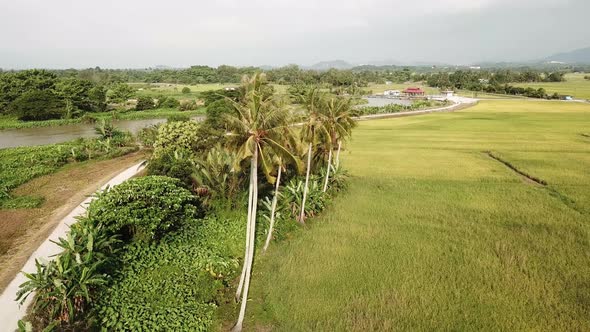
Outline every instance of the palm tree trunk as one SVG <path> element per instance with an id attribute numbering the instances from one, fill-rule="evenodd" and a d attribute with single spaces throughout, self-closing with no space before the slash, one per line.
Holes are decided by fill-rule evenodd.
<path id="1" fill-rule="evenodd" d="M 329 156 L 328 163 L 325 180 L 323 188 L 323 192 L 326 192 L 328 185 L 330 173 L 330 170 L 332 166 L 332 148 L 330 148 L 329 151 Z"/>
<path id="2" fill-rule="evenodd" d="M 336 156 L 336 164 L 335 162 L 336 168 L 339 168 L 340 159 L 339 159 L 341 148 L 342 143 L 341 140 L 338 140 L 338 148 Z"/>
<path id="3" fill-rule="evenodd" d="M 255 234 L 257 202 L 258 191 L 257 176 L 258 149 L 256 147 L 252 160 L 252 166 L 254 170 L 252 180 L 253 178 L 253 196 L 251 214 L 251 223 L 249 241 L 250 250 L 246 262 L 247 267 L 244 284 L 244 287 L 238 320 L 232 331 L 239 332 L 242 330 L 243 323 L 245 316 L 248 295 L 253 261 L 255 240 Z"/>
<path id="4" fill-rule="evenodd" d="M 275 216 L 276 207 L 278 199 L 278 195 L 279 193 L 278 191 L 280 183 L 282 168 L 282 163 L 280 163 L 278 170 L 274 195 L 272 205 L 271 212 L 271 216 L 269 229 L 266 241 L 263 250 L 266 251 L 269 245 L 272 235 L 274 226 Z"/>
<path id="5" fill-rule="evenodd" d="M 253 187 L 254 185 L 253 178 L 255 171 L 252 164 L 251 166 L 250 179 L 249 189 L 248 204 L 247 220 L 246 235 L 246 243 L 245 248 L 244 261 L 239 283 L 237 288 L 236 295 L 236 301 L 239 301 L 244 282 L 245 277 L 247 268 L 247 264 L 246 264 L 250 249 L 250 232 L 252 216 L 253 192 Z"/>
<path id="6" fill-rule="evenodd" d="M 310 141 L 308 151 L 308 156 L 306 173 L 306 177 L 303 196 L 301 205 L 300 222 L 300 223 L 304 224 L 305 222 L 305 206 L 307 195 L 309 182 L 310 172 L 311 163 L 312 151 L 312 144 Z"/>

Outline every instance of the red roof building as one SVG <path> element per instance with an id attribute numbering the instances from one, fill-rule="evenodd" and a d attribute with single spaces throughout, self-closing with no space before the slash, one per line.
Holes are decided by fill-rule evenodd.
<path id="1" fill-rule="evenodd" d="M 410 87 L 408 88 L 406 88 L 403 92 L 409 96 L 423 96 L 425 95 L 425 91 L 420 88 L 416 88 Z"/>

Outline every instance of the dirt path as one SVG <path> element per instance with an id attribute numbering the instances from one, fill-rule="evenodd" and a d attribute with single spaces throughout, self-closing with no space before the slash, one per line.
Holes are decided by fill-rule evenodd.
<path id="1" fill-rule="evenodd" d="M 21 246 L 24 250 L 34 250 L 22 268 L 22 270 L 30 273 L 35 271 L 35 259 L 48 260 L 60 251 L 59 247 L 50 241 L 64 236 L 72 223 L 76 222 L 76 217 L 84 213 L 87 205 L 94 198 L 88 197 L 80 203 L 79 201 L 72 205 L 68 204 L 58 209 L 61 212 L 69 208 L 74 208 L 66 216 L 60 219 L 58 217 L 61 213 L 56 213 L 54 218 L 50 218 L 51 222 L 46 224 L 35 234 L 35 238 L 41 240 L 41 245 L 37 247 L 37 242 Z M 0 297 L 0 331 L 14 331 L 18 320 L 24 317 L 28 307 L 34 298 L 30 295 L 21 307 L 14 299 L 19 285 L 26 281 L 26 277 L 19 272 L 6 287 Z M 142 171 L 141 155 L 137 155 L 121 159 L 114 159 L 112 165 L 114 166 L 108 170 L 100 182 L 94 178 L 94 184 L 86 188 L 85 192 L 94 188 L 101 190 L 108 186 L 115 186 L 136 175 Z M 73 195 L 77 198 L 89 196 L 80 192 Z M 100 165 L 91 168 L 94 169 L 103 169 L 99 166 L 110 166 L 110 164 Z M 127 168 L 120 173 L 120 170 L 123 166 Z M 103 180 L 112 177 L 108 182 Z M 106 182 L 101 188 L 97 187 Z M 48 237 L 46 231 L 50 232 Z M 89 179 L 92 180 L 91 174 Z"/>
<path id="2" fill-rule="evenodd" d="M 44 197 L 45 201 L 40 208 L 28 209 L 0 210 L 0 249 L 0 291 L 4 290 L 7 285 L 21 269 L 29 257 L 49 235 L 60 221 L 72 210 L 118 173 L 143 159 L 143 153 L 135 153 L 109 160 L 93 161 L 67 165 L 56 173 L 40 177 L 32 180 L 13 191 L 17 195 L 38 195 Z"/>

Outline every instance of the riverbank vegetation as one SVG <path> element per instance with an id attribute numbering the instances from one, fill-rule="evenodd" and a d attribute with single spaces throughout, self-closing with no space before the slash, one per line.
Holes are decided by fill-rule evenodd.
<path id="1" fill-rule="evenodd" d="M 185 100 L 181 103 L 178 99 L 171 96 L 160 95 L 155 98 L 143 95 L 138 95 L 137 99 L 133 99 L 136 95 L 136 89 L 122 82 L 111 82 L 107 84 L 101 84 L 75 77 L 61 77 L 53 72 L 42 70 L 30 70 L 17 72 L 0 73 L 0 129 L 15 128 L 26 128 L 61 125 L 80 123 L 93 123 L 100 119 L 143 119 L 165 117 L 178 115 L 182 112 L 189 112 L 185 116 L 195 116 L 200 106 L 196 100 Z"/>
<path id="2" fill-rule="evenodd" d="M 429 109 L 432 108 L 438 108 L 451 105 L 451 103 L 447 101 L 425 100 L 415 100 L 411 102 L 413 103 L 407 105 L 403 104 L 390 104 L 383 106 L 366 106 L 360 105 L 350 112 L 353 116 L 358 117 L 366 115 L 385 114 L 393 113 L 406 112 Z"/>
<path id="3" fill-rule="evenodd" d="M 298 107 L 288 106 L 289 99 L 275 93 L 263 73 L 246 78 L 232 96 L 222 96 L 214 110 L 209 108 L 205 122 L 173 121 L 143 132 L 144 142 L 152 141 L 153 154 L 148 163 L 148 175 L 127 182 L 98 195 L 88 209 L 88 214 L 72 227 L 67 238 L 58 240 L 64 251 L 52 262 L 38 264 L 37 273 L 29 274 L 19 293 L 19 300 L 35 295 L 30 320 L 37 327 L 51 326 L 79 330 L 98 328 L 117 331 L 128 330 L 173 329 L 191 331 L 211 330 L 221 324 L 217 314 L 219 305 L 237 310 L 236 330 L 240 330 L 245 316 L 254 259 L 264 242 L 267 249 L 272 239 L 280 238 L 322 211 L 334 195 L 345 187 L 345 176 L 340 166 L 340 153 L 355 124 L 351 117 L 352 101 L 312 87 L 295 98 Z M 228 295 L 239 277 L 235 303 Z"/>
<path id="4" fill-rule="evenodd" d="M 252 299 L 246 324 L 251 330 L 280 331 L 498 330 L 590 330 L 588 295 L 590 213 L 589 140 L 582 136 L 590 124 L 590 108 L 587 104 L 516 100 L 512 101 L 483 101 L 467 110 L 414 117 L 360 122 L 343 160 L 351 174 L 349 189 L 309 226 L 309 230 L 277 246 L 258 262 L 252 286 Z M 536 183 L 484 153 L 490 150 L 521 172 L 544 181 L 546 185 Z"/>
<path id="5" fill-rule="evenodd" d="M 0 149 L 0 209 L 29 208 L 36 207 L 43 202 L 41 198 L 34 196 L 25 196 L 13 197 L 10 192 L 17 187 L 39 176 L 52 173 L 68 163 L 74 163 L 87 160 L 118 157 L 138 149 L 129 133 L 119 131 L 107 122 L 96 126 L 100 136 L 94 139 L 80 139 L 65 143 L 40 146 Z"/>

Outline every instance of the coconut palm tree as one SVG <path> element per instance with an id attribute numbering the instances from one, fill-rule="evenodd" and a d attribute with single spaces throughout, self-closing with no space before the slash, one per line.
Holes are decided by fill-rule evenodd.
<path id="1" fill-rule="evenodd" d="M 326 102 L 326 107 L 322 109 L 322 118 L 324 125 L 328 131 L 330 140 L 328 161 L 323 191 L 326 192 L 330 175 L 330 171 L 332 167 L 332 161 L 333 147 L 337 145 L 338 147 L 336 158 L 336 167 L 339 167 L 339 158 L 342 142 L 342 140 L 350 136 L 352 129 L 357 125 L 351 115 L 352 106 L 350 98 L 332 97 Z"/>
<path id="2" fill-rule="evenodd" d="M 297 163 L 297 159 L 294 155 L 284 144 L 284 137 L 290 133 L 292 124 L 290 115 L 265 88 L 266 75 L 258 73 L 251 77 L 245 76 L 242 81 L 244 94 L 240 102 L 231 101 L 235 111 L 234 115 L 224 114 L 224 121 L 228 129 L 227 135 L 229 144 L 236 151 L 237 163 L 250 160 L 250 178 L 245 251 L 244 265 L 237 292 L 236 297 L 242 296 L 239 318 L 233 330 L 241 331 L 246 308 L 254 251 L 258 188 L 258 173 L 260 165 L 263 172 L 269 182 L 274 183 L 273 166 L 270 155 L 276 155 Z"/>
<path id="3" fill-rule="evenodd" d="M 305 221 L 305 205 L 309 186 L 309 182 L 313 145 L 319 142 L 330 143 L 329 134 L 324 124 L 322 110 L 325 106 L 325 94 L 321 92 L 316 88 L 313 88 L 301 97 L 300 102 L 304 105 L 306 113 L 305 121 L 302 124 L 301 138 L 308 146 L 307 157 L 306 176 L 299 220 L 303 224 Z"/>

